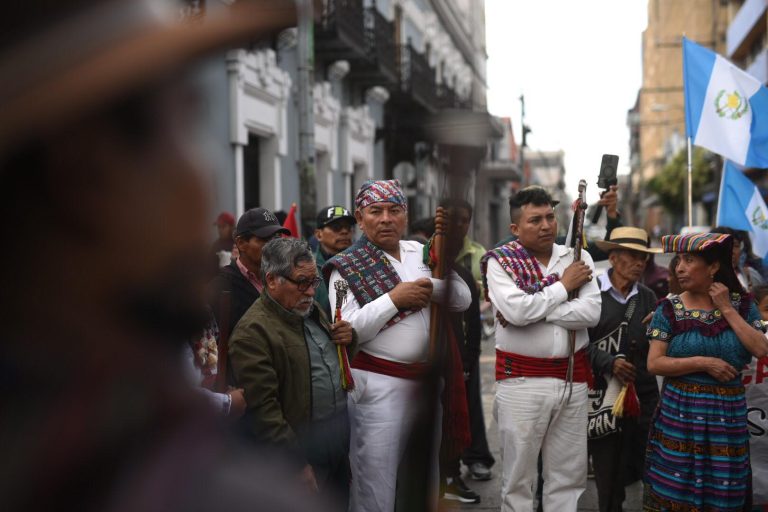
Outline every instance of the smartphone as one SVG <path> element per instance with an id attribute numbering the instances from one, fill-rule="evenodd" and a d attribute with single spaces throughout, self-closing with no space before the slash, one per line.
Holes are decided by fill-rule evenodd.
<path id="1" fill-rule="evenodd" d="M 617 169 L 619 157 L 617 155 L 607 154 L 603 154 L 601 163 L 600 172 L 597 184 L 599 189 L 608 189 L 610 185 L 617 185 Z"/>

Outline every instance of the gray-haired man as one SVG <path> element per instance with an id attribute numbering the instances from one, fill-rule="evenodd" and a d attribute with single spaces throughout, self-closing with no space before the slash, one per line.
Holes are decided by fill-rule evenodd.
<path id="1" fill-rule="evenodd" d="M 229 360 L 235 385 L 244 389 L 247 409 L 241 421 L 247 433 L 258 442 L 276 445 L 288 450 L 305 463 L 303 477 L 311 487 L 334 494 L 346 504 L 349 478 L 348 448 L 349 434 L 345 393 L 341 386 L 341 376 L 335 344 L 350 345 L 355 337 L 351 325 L 344 321 L 331 325 L 320 307 L 315 307 L 314 298 L 315 288 L 323 282 L 318 275 L 314 258 L 306 242 L 291 238 L 272 239 L 262 250 L 261 270 L 264 292 L 243 316 L 235 328 L 229 346 Z"/>

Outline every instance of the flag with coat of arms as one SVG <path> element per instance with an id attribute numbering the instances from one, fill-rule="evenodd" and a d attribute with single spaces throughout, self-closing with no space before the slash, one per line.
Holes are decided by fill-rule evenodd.
<path id="1" fill-rule="evenodd" d="M 707 149 L 745 167 L 768 168 L 768 89 L 756 79 L 716 53 L 683 37 L 683 72 L 685 101 L 686 131 L 693 144 Z"/>
<path id="2" fill-rule="evenodd" d="M 731 162 L 726 160 L 721 181 L 716 223 L 718 225 L 748 232 L 752 243 L 752 251 L 755 255 L 765 259 L 768 254 L 768 208 L 757 186 L 744 175 L 742 170 Z"/>

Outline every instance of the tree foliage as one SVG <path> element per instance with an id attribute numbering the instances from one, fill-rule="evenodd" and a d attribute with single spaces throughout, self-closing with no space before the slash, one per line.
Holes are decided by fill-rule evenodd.
<path id="1" fill-rule="evenodd" d="M 686 211 L 688 186 L 687 179 L 687 150 L 683 149 L 663 167 L 662 172 L 650 180 L 648 185 L 651 191 L 656 194 L 662 206 L 669 212 L 675 214 L 681 214 Z M 695 203 L 700 198 L 704 187 L 714 179 L 713 166 L 714 155 L 700 148 L 694 148 L 693 153 L 692 168 L 693 198 Z"/>

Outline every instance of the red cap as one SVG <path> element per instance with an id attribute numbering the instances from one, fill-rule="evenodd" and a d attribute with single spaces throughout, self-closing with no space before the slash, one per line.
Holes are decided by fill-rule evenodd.
<path id="1" fill-rule="evenodd" d="M 226 212 L 221 212 L 218 216 L 214 224 L 217 225 L 221 225 L 226 224 L 231 226 L 235 226 L 235 219 L 232 213 Z"/>

